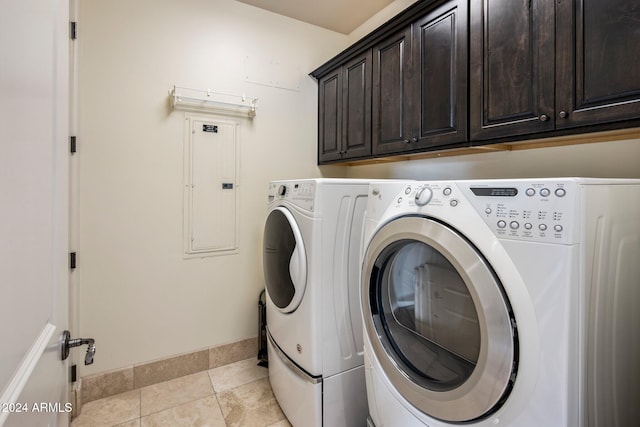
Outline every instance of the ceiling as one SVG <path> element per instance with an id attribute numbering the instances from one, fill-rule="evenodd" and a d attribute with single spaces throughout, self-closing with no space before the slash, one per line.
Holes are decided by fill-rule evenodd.
<path id="1" fill-rule="evenodd" d="M 251 5 L 282 15 L 344 34 L 349 34 L 355 29 L 371 17 L 394 1 L 391 0 L 276 0 L 237 0 L 243 3 Z"/>

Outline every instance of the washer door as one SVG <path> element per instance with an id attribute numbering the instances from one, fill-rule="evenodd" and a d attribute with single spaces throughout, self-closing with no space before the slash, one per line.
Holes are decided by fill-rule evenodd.
<path id="1" fill-rule="evenodd" d="M 403 217 L 387 224 L 378 231 L 368 246 L 364 259 L 361 291 L 365 328 L 374 352 L 388 378 L 401 395 L 423 413 L 443 421 L 462 422 L 479 419 L 497 410 L 506 398 L 514 382 L 517 365 L 517 340 L 514 321 L 501 285 L 486 261 L 473 245 L 453 229 L 432 219 L 417 217 Z"/>
<path id="2" fill-rule="evenodd" d="M 285 207 L 277 207 L 268 214 L 264 231 L 263 264 L 267 293 L 277 309 L 284 313 L 290 313 L 298 307 L 304 294 L 307 280 L 307 266 L 306 255 L 301 233 L 292 214 Z"/>

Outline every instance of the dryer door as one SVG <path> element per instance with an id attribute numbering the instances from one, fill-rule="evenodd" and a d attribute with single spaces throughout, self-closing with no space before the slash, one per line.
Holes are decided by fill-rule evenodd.
<path id="1" fill-rule="evenodd" d="M 307 280 L 307 264 L 306 255 L 301 233 L 292 214 L 285 207 L 277 207 L 270 212 L 265 223 L 263 249 L 263 264 L 267 293 L 274 305 L 283 313 L 290 313 L 298 307 L 304 294 Z"/>
<path id="2" fill-rule="evenodd" d="M 437 221 L 420 217 L 403 217 L 385 225 L 374 236 L 365 253 L 362 280 L 362 298 L 365 328 L 375 354 L 386 375 L 398 392 L 419 410 L 431 417 L 450 422 L 463 422 L 479 419 L 497 410 L 508 395 L 515 377 L 517 365 L 517 338 L 509 304 L 496 275 L 476 248 L 455 230 Z"/>

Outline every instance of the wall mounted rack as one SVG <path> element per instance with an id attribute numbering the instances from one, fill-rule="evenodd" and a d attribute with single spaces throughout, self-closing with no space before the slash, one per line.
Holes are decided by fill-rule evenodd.
<path id="1" fill-rule="evenodd" d="M 211 91 L 210 89 L 204 90 L 175 86 L 169 93 L 172 105 L 174 109 L 211 113 L 252 118 L 256 116 L 256 111 L 258 98 L 247 97 L 245 94 L 237 95 Z"/>

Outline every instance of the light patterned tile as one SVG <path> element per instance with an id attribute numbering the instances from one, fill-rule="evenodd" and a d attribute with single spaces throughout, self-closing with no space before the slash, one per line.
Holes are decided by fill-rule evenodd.
<path id="1" fill-rule="evenodd" d="M 71 427 L 93 427 L 112 426 L 140 418 L 140 390 L 135 390 L 84 404 L 80 415 L 72 421 Z"/>
<path id="2" fill-rule="evenodd" d="M 267 377 L 245 385 L 222 392 L 218 394 L 218 400 L 228 427 L 266 427 L 285 419 L 285 417 L 280 408 L 273 394 Z"/>
<path id="3" fill-rule="evenodd" d="M 269 427 L 292 427 L 288 420 L 284 419 L 286 420 L 282 420 L 268 426 Z"/>
<path id="4" fill-rule="evenodd" d="M 258 342 L 257 338 L 253 338 L 241 341 L 210 348 L 209 351 L 209 369 L 211 369 L 237 362 L 248 358 L 257 356 L 258 348 Z"/>
<path id="5" fill-rule="evenodd" d="M 209 367 L 209 352 L 207 349 L 194 352 L 143 364 L 134 366 L 133 370 L 134 378 L 134 388 L 140 388 L 181 377 L 187 375 L 207 370 Z"/>
<path id="6" fill-rule="evenodd" d="M 113 427 L 140 427 L 141 423 L 140 418 L 138 418 L 133 420 L 125 422 L 126 423 L 119 424 Z"/>
<path id="7" fill-rule="evenodd" d="M 198 400 L 141 418 L 141 427 L 176 427 L 181 426 L 188 427 L 227 427 L 216 397 L 212 395 L 206 398 Z"/>
<path id="8" fill-rule="evenodd" d="M 190 375 L 161 383 L 152 385 L 141 389 L 141 415 L 144 416 L 167 409 L 179 405 L 209 396 L 214 394 L 210 379 L 207 372 L 201 372 L 196 374 Z"/>
<path id="9" fill-rule="evenodd" d="M 214 369 L 208 370 L 214 389 L 217 393 L 255 381 L 259 379 L 268 377 L 268 370 L 262 366 L 258 366 L 256 358 L 251 358 Z"/>
<path id="10" fill-rule="evenodd" d="M 82 386 L 81 390 L 82 403 L 85 404 L 99 399 L 134 390 L 134 380 L 133 367 L 129 367 L 84 377 L 82 379 Z"/>

